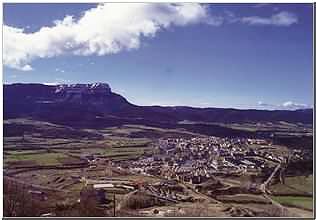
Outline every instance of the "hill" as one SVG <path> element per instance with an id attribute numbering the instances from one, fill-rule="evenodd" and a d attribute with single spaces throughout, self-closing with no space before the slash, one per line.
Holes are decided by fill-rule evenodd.
<path id="1" fill-rule="evenodd" d="M 125 122 L 141 121 L 149 123 L 178 123 L 182 121 L 189 121 L 207 123 L 211 123 L 215 122 L 222 123 L 270 122 L 284 121 L 290 123 L 297 123 L 312 124 L 312 109 L 305 109 L 292 111 L 282 110 L 269 111 L 267 110 L 248 110 L 217 108 L 197 108 L 182 106 L 173 107 L 151 106 L 138 106 L 128 102 L 125 98 L 118 94 L 112 92 L 110 86 L 104 83 L 96 83 L 94 84 L 86 84 L 58 85 L 54 86 L 39 84 L 14 84 L 4 85 L 4 119 L 14 118 L 29 117 L 42 120 L 70 124 L 74 124 L 85 121 L 87 124 L 102 120 L 107 123 L 114 124 L 121 122 Z"/>

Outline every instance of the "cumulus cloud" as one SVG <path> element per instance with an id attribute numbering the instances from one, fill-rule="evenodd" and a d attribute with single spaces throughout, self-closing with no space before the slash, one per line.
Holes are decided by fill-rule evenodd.
<path id="1" fill-rule="evenodd" d="M 289 26 L 292 24 L 297 23 L 298 19 L 295 15 L 288 12 L 281 12 L 266 18 L 257 16 L 243 17 L 237 17 L 231 12 L 227 11 L 220 15 L 216 15 L 209 9 L 208 5 L 195 3 L 107 3 L 103 3 L 82 13 L 81 17 L 75 18 L 69 15 L 63 19 L 54 21 L 53 26 L 45 26 L 34 32 L 29 32 L 24 29 L 5 25 L 3 27 L 3 65 L 23 71 L 32 71 L 31 61 L 40 58 L 49 58 L 67 54 L 72 55 L 83 56 L 96 55 L 100 56 L 138 49 L 142 44 L 142 39 L 145 37 L 150 38 L 155 37 L 158 32 L 168 29 L 173 26 L 177 26 L 181 27 L 194 24 L 202 23 L 213 26 L 219 26 L 225 23 L 235 23 L 251 25 L 266 25 Z"/>
<path id="2" fill-rule="evenodd" d="M 287 110 L 291 110 L 304 109 L 311 108 L 313 107 L 306 104 L 293 102 L 294 101 L 287 101 L 283 103 L 279 104 L 273 104 L 267 103 L 260 101 L 256 104 L 258 104 L 258 106 L 269 109 L 276 109 Z"/>
<path id="3" fill-rule="evenodd" d="M 25 71 L 33 70 L 30 64 L 32 60 L 39 58 L 47 58 L 67 54 L 86 56 L 94 54 L 100 56 L 108 54 L 114 54 L 124 50 L 131 50 L 140 48 L 142 37 L 154 37 L 157 32 L 168 28 L 171 26 L 184 26 L 203 22 L 208 24 L 217 26 L 221 24 L 221 20 L 216 17 L 209 14 L 205 5 L 192 3 L 176 4 L 124 3 L 105 3 L 99 5 L 84 12 L 80 18 L 76 19 L 72 16 L 67 16 L 62 20 L 56 20 L 53 26 L 47 27 L 43 27 L 37 31 L 32 33 L 28 33 L 23 29 L 4 25 L 3 29 L 4 43 L 4 65 L 13 68 Z"/>
<path id="4" fill-rule="evenodd" d="M 289 26 L 293 24 L 298 23 L 298 19 L 296 15 L 292 13 L 284 11 L 283 11 L 269 17 L 265 17 L 255 16 L 244 17 L 240 18 L 240 22 L 243 23 L 250 25 L 265 25 L 284 26 Z"/>

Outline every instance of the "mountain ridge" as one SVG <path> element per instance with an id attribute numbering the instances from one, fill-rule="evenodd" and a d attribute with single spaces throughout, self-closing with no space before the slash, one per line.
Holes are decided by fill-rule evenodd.
<path id="1" fill-rule="evenodd" d="M 313 114 L 312 109 L 284 110 L 234 109 L 236 108 L 221 108 L 213 107 L 201 108 L 186 106 L 140 106 L 130 103 L 127 99 L 120 95 L 113 92 L 108 84 L 104 83 L 48 85 L 37 83 L 15 83 L 13 84 L 4 84 L 4 118 L 31 117 L 48 120 L 53 116 L 57 121 L 68 120 L 66 116 L 73 118 L 78 113 L 78 120 L 85 120 L 85 117 L 89 118 L 102 117 L 115 117 L 136 120 L 145 120 L 157 122 L 176 123 L 186 120 L 193 121 L 234 123 L 241 122 L 280 121 L 312 124 Z"/>

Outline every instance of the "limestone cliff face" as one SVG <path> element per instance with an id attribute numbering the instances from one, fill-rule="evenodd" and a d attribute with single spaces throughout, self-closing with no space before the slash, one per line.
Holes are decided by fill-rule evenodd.
<path id="1" fill-rule="evenodd" d="M 111 94 L 111 90 L 110 86 L 106 83 L 95 83 L 91 84 L 70 84 L 58 85 L 56 88 L 55 93 L 58 97 L 58 101 L 63 101 L 81 103 L 85 103 L 89 102 L 91 104 L 100 104 L 104 103 L 106 97 L 107 97 Z"/>

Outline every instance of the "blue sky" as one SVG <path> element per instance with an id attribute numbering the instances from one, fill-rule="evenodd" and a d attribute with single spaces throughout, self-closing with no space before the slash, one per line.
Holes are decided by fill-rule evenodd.
<path id="1" fill-rule="evenodd" d="M 114 91 L 121 94 L 133 103 L 141 105 L 184 105 L 200 107 L 222 107 L 272 109 L 293 109 L 309 107 L 313 104 L 312 41 L 312 4 L 180 4 L 121 4 L 116 3 L 108 5 L 82 4 L 4 4 L 4 83 L 22 82 L 47 83 L 75 83 L 108 82 Z"/>

